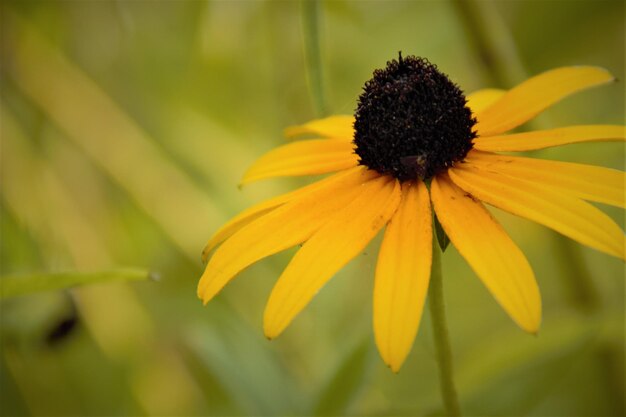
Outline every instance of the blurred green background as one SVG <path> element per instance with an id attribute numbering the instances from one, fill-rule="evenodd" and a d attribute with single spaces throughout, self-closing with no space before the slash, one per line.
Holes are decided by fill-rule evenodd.
<path id="1" fill-rule="evenodd" d="M 390 372 L 376 354 L 371 327 L 371 298 L 378 241 L 339 273 L 281 337 L 269 343 L 262 335 L 262 310 L 272 286 L 293 251 L 269 258 L 248 269 L 205 308 L 196 297 L 195 288 L 202 269 L 200 253 L 206 240 L 225 220 L 251 204 L 302 184 L 308 180 L 277 180 L 236 188 L 245 169 L 257 156 L 283 142 L 282 128 L 317 117 L 308 82 L 302 26 L 302 3 L 298 1 L 62 1 L 4 0 L 1 4 L 1 252 L 2 292 L 28 282 L 88 283 L 68 289 L 1 299 L 0 415 L 271 415 L 438 415 L 442 413 L 429 319 L 427 311 L 412 352 L 399 374 Z M 543 295 L 544 321 L 538 337 L 526 335 L 511 322 L 452 246 L 444 255 L 444 280 L 458 389 L 466 415 L 580 416 L 624 415 L 624 263 L 572 243 L 533 223 L 495 212 L 533 265 Z M 426 57 L 468 92 L 485 87 L 510 87 L 528 76 L 559 66 L 581 64 L 604 66 L 621 81 L 582 93 L 553 107 L 533 123 L 533 128 L 624 122 L 624 3 L 620 1 L 512 1 L 490 2 L 406 1 L 339 1 L 322 1 L 319 10 L 323 89 L 328 113 L 352 113 L 363 83 L 399 51 Z M 612 143 L 575 145 L 531 153 L 535 156 L 624 169 L 624 145 Z M 602 206 L 623 227 L 623 211 Z"/>

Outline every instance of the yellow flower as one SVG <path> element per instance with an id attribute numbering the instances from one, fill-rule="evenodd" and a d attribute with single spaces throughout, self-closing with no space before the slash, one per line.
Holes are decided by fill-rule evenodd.
<path id="1" fill-rule="evenodd" d="M 624 259 L 624 233 L 612 219 L 585 200 L 624 207 L 624 172 L 606 168 L 512 156 L 495 153 L 533 150 L 579 142 L 626 139 L 623 125 L 585 125 L 522 133 L 505 134 L 572 93 L 615 80 L 605 69 L 586 66 L 558 68 L 533 77 L 508 91 L 488 89 L 467 96 L 425 59 L 399 56 L 366 83 L 355 116 L 333 116 L 286 129 L 288 138 L 310 134 L 317 138 L 285 144 L 261 157 L 245 174 L 243 183 L 274 177 L 336 173 L 320 181 L 253 206 L 239 214 L 215 233 L 202 254 L 205 260 L 216 246 L 198 286 L 198 295 L 206 304 L 238 273 L 256 261 L 296 245 L 302 244 L 272 290 L 264 315 L 264 332 L 269 339 L 278 336 L 321 288 L 339 270 L 362 251 L 374 236 L 386 226 L 376 266 L 373 308 L 375 341 L 383 359 L 395 372 L 400 368 L 411 348 L 418 329 L 432 268 L 433 209 L 447 236 L 509 316 L 526 332 L 537 333 L 541 319 L 541 301 L 534 274 L 524 255 L 482 203 L 489 204 L 548 227 L 576 241 L 610 255 Z"/>

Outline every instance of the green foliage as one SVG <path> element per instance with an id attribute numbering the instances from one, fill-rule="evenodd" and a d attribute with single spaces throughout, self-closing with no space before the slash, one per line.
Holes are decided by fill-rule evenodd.
<path id="1" fill-rule="evenodd" d="M 317 398 L 316 403 L 311 414 L 318 416 L 328 416 L 345 415 L 349 414 L 349 407 L 358 395 L 364 389 L 370 373 L 371 367 L 371 361 L 375 356 L 372 350 L 371 342 L 368 338 L 354 347 L 338 364 L 336 368 L 326 384 L 322 386 Z"/>
<path id="2" fill-rule="evenodd" d="M 82 272 L 68 272 L 15 275 L 0 277 L 0 299 L 26 295 L 38 292 L 51 291 L 69 288 L 80 285 L 84 285 L 115 281 L 124 281 L 143 280 L 150 279 L 151 275 L 147 270 L 136 268 L 122 268 L 110 270 L 86 273 Z"/>
<path id="3" fill-rule="evenodd" d="M 529 337 L 521 332 L 508 331 L 482 344 L 479 351 L 467 353 L 465 364 L 459 371 L 457 380 L 460 392 L 464 392 L 466 410 L 470 413 L 485 413 L 489 415 L 506 415 L 509 409 L 513 408 L 527 415 L 547 396 L 546 387 L 556 384 L 572 369 L 576 358 L 585 356 L 598 334 L 601 322 L 587 320 L 577 315 L 571 315 L 544 323 L 540 334 L 535 337 Z M 483 403 L 486 395 L 492 396 L 493 400 L 488 404 Z M 515 381 L 515 385 L 510 385 L 507 381 Z M 508 349 L 502 349 L 503 343 Z"/>
<path id="4" fill-rule="evenodd" d="M 196 372 L 208 374 L 226 391 L 228 400 L 237 406 L 240 411 L 248 415 L 294 415 L 298 409 L 298 405 L 294 401 L 295 387 L 290 382 L 290 378 L 276 353 L 269 349 L 268 341 L 258 336 L 258 332 L 235 319 L 231 314 L 224 313 L 219 322 L 190 328 L 183 340 L 189 352 L 202 367 Z"/>
<path id="5" fill-rule="evenodd" d="M 287 258 L 279 256 L 249 268 L 205 308 L 197 298 L 195 285 L 203 270 L 199 255 L 207 239 L 225 220 L 253 203 L 303 184 L 300 180 L 269 181 L 236 189 L 244 171 L 257 156 L 283 142 L 282 128 L 315 118 L 314 104 L 344 114 L 353 113 L 363 83 L 399 51 L 426 57 L 468 92 L 568 64 L 600 65 L 624 79 L 624 2 L 615 1 L 555 2 L 487 2 L 489 17 L 479 34 L 505 33 L 494 42 L 514 58 L 516 68 L 512 73 L 493 63 L 465 25 L 455 1 L 317 1 L 319 54 L 306 59 L 301 1 L 64 2 L 8 0 L 0 3 L 1 119 L 0 280 L 0 416 L 53 415 L 437 415 L 442 411 L 427 311 L 412 351 L 399 374 L 393 374 L 381 361 L 372 344 L 371 304 L 375 246 L 334 278 L 279 339 L 268 342 L 261 334 L 264 303 Z M 495 214 L 532 264 L 543 296 L 544 324 L 537 338 L 519 332 L 450 244 L 443 258 L 445 299 L 457 381 L 463 409 L 467 415 L 623 415 L 623 371 L 624 263 L 589 250 L 555 252 L 556 236 L 541 228 L 495 210 Z M 540 127 L 624 122 L 624 87 L 620 84 L 580 93 L 546 112 L 533 123 Z M 538 157 L 623 168 L 623 143 L 573 145 L 534 153 Z M 595 288 L 593 308 L 583 308 L 569 298 L 574 266 Z M 159 285 L 140 285 L 153 270 L 162 271 Z M 623 226 L 623 211 L 601 208 Z M 446 234 L 435 224 L 442 250 L 447 246 Z M 310 86 L 320 90 L 315 101 L 309 94 Z M 118 269 L 116 265 L 138 265 L 138 269 Z"/>
<path id="6" fill-rule="evenodd" d="M 447 248 L 450 243 L 450 240 L 439 221 L 435 213 L 433 216 L 435 232 L 436 237 L 440 248 L 442 252 L 445 252 Z"/>

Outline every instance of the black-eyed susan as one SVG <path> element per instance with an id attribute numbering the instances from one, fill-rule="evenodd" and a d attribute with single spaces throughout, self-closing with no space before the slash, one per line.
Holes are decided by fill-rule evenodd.
<path id="1" fill-rule="evenodd" d="M 586 125 L 523 133 L 505 134 L 572 93 L 614 80 L 605 69 L 586 66 L 558 68 L 533 77 L 508 91 L 486 89 L 465 97 L 461 90 L 427 60 L 402 56 L 376 71 L 360 96 L 355 116 L 334 116 L 286 129 L 287 137 L 313 135 L 317 138 L 297 141 L 282 146 L 261 157 L 246 173 L 242 183 L 273 177 L 336 173 L 317 182 L 249 208 L 231 220 L 211 238 L 202 256 L 209 260 L 198 287 L 198 296 L 206 303 L 243 269 L 262 258 L 302 243 L 272 290 L 264 315 L 264 330 L 269 339 L 278 336 L 321 288 L 340 269 L 360 252 L 381 229 L 385 228 L 375 273 L 373 322 L 376 344 L 385 362 L 396 372 L 407 356 L 418 329 L 428 287 L 432 259 L 433 209 L 447 236 L 510 317 L 526 332 L 537 332 L 541 318 L 541 300 L 534 274 L 524 255 L 482 203 L 486 203 L 548 227 L 580 243 L 619 258 L 624 258 L 624 234 L 618 225 L 589 201 L 624 207 L 624 172 L 600 167 L 503 155 L 497 153 L 533 150 L 577 142 L 626 139 L 623 125 Z"/>

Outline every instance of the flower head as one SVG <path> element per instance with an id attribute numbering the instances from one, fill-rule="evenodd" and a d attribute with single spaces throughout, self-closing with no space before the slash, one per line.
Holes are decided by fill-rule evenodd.
<path id="1" fill-rule="evenodd" d="M 612 81 L 613 77 L 601 68 L 584 66 L 560 68 L 540 74 L 507 91 L 490 89 L 479 91 L 465 98 L 461 90 L 434 66 L 422 58 L 398 56 L 366 83 L 355 116 L 334 116 L 286 129 L 286 136 L 315 135 L 315 139 L 300 140 L 282 146 L 261 157 L 246 173 L 242 183 L 273 177 L 335 173 L 315 183 L 255 205 L 238 215 L 214 234 L 202 255 L 209 260 L 198 287 L 198 295 L 206 304 L 233 278 L 253 262 L 302 243 L 272 290 L 264 315 L 264 330 L 269 339 L 278 336 L 330 278 L 361 251 L 380 230 L 385 228 L 375 273 L 374 306 L 374 330 L 376 343 L 383 359 L 396 372 L 408 354 L 417 333 L 429 283 L 432 258 L 433 211 L 451 241 L 509 316 L 526 332 L 537 333 L 541 319 L 541 299 L 534 275 L 523 253 L 485 207 L 484 202 L 550 228 L 574 240 L 612 256 L 624 258 L 624 234 L 617 224 L 588 201 L 624 207 L 624 172 L 599 167 L 505 155 L 496 152 L 526 151 L 577 142 L 626 139 L 625 127 L 614 125 L 585 125 L 522 133 L 505 134 L 565 97 L 580 90 Z"/>
<path id="2" fill-rule="evenodd" d="M 424 59 L 410 56 L 404 59 L 400 55 L 398 60 L 390 61 L 385 69 L 375 71 L 372 79 L 366 83 L 355 114 L 354 133 L 355 152 L 360 158 L 359 163 L 383 174 L 391 175 L 401 181 L 430 178 L 436 174 L 444 172 L 456 162 L 462 161 L 472 147 L 472 141 L 476 135 L 472 128 L 476 122 L 461 90 L 434 66 Z"/>

